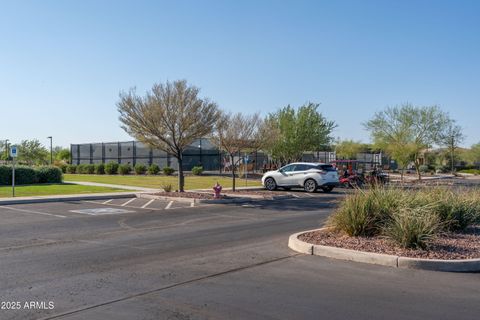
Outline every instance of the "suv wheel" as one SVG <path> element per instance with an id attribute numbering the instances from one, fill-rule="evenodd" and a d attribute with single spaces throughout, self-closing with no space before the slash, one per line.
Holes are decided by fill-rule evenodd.
<path id="1" fill-rule="evenodd" d="M 325 186 L 327 187 L 322 187 L 322 190 L 326 193 L 328 193 L 332 191 L 334 187 L 330 186 Z"/>
<path id="2" fill-rule="evenodd" d="M 265 183 L 265 188 L 270 191 L 274 191 L 277 187 L 275 180 L 272 178 L 270 177 L 266 179 L 264 183 Z"/>
<path id="3" fill-rule="evenodd" d="M 317 188 L 317 184 L 315 180 L 311 179 L 307 179 L 304 183 L 304 190 L 307 192 L 311 193 L 315 192 Z"/>

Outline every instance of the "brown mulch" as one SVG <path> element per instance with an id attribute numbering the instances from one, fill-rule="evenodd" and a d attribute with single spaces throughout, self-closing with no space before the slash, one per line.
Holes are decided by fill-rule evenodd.
<path id="1" fill-rule="evenodd" d="M 377 237 L 352 237 L 330 230 L 323 230 L 310 232 L 303 234 L 298 237 L 301 240 L 309 243 L 355 250 L 408 257 L 416 258 L 437 259 L 454 260 L 480 258 L 480 226 L 470 228 L 463 233 L 451 233 L 442 235 L 432 240 L 429 246 L 426 250 L 416 249 L 407 249 L 399 247 L 387 238 Z"/>

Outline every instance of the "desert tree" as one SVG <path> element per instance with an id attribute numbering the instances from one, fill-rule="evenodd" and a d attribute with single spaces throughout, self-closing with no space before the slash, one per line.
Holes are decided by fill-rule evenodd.
<path id="1" fill-rule="evenodd" d="M 30 165 L 44 165 L 48 163 L 48 159 L 49 153 L 47 149 L 42 145 L 38 139 L 34 139 L 32 140 L 22 140 L 18 147 L 18 161 L 25 164 Z"/>
<path id="2" fill-rule="evenodd" d="M 346 139 L 346 140 L 338 140 L 335 146 L 335 149 L 337 157 L 348 159 L 356 159 L 357 155 L 368 148 L 367 145 L 364 144 L 358 141 L 351 140 Z"/>
<path id="3" fill-rule="evenodd" d="M 453 173 L 455 169 L 455 165 L 456 151 L 458 149 L 460 144 L 464 141 L 465 137 L 462 130 L 462 127 L 457 124 L 454 120 L 449 120 L 445 127 L 440 136 L 440 141 L 442 145 L 446 147 L 450 157 L 451 172 Z"/>
<path id="4" fill-rule="evenodd" d="M 217 105 L 206 98 L 199 98 L 199 88 L 187 84 L 186 79 L 162 84 L 154 84 L 151 90 L 143 97 L 136 94 L 136 90 L 132 89 L 127 92 L 121 92 L 117 107 L 120 114 L 119 119 L 124 130 L 134 138 L 152 147 L 166 152 L 174 156 L 178 162 L 178 188 L 179 192 L 184 192 L 183 151 L 197 139 L 209 135 L 212 131 L 220 113 Z"/>
<path id="5" fill-rule="evenodd" d="M 313 103 L 308 103 L 298 108 L 294 108 L 289 105 L 280 109 L 276 112 L 268 115 L 266 120 L 271 131 L 277 136 L 270 139 L 270 143 L 267 143 L 264 148 L 272 158 L 281 163 L 286 163 L 300 160 L 305 151 L 318 151 L 330 144 L 332 140 L 331 133 L 336 126 L 334 122 L 326 119 L 318 110 L 319 104 Z"/>
<path id="6" fill-rule="evenodd" d="M 240 154 L 242 151 L 251 150 L 257 148 L 261 145 L 261 138 L 258 133 L 260 128 L 261 120 L 258 113 L 250 115 L 245 115 L 241 113 L 223 113 L 217 122 L 214 136 L 212 140 L 219 148 L 227 154 L 230 159 L 232 178 L 232 188 L 235 192 L 236 173 L 235 172 L 235 156 Z"/>
<path id="7" fill-rule="evenodd" d="M 421 154 L 427 149 L 433 146 L 441 143 L 442 135 L 446 126 L 450 120 L 447 114 L 442 111 L 438 106 L 431 106 L 417 107 L 410 104 L 404 104 L 402 105 L 388 108 L 375 114 L 373 118 L 364 124 L 365 128 L 369 131 L 373 139 L 374 144 L 378 146 L 384 146 L 386 150 L 394 160 L 407 160 L 410 156 L 414 162 L 419 180 L 421 179 L 420 164 Z"/>

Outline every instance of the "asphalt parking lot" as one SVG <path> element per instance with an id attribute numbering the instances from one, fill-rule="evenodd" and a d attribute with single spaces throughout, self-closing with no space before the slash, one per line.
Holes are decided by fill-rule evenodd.
<path id="1" fill-rule="evenodd" d="M 323 223 L 342 195 L 342 191 L 329 194 L 318 193 L 310 195 L 298 191 L 293 199 L 225 205 L 205 205 L 145 199 L 121 199 L 0 206 L 0 290 L 4 307 L 0 311 L 0 319 L 384 319 L 475 319 L 480 311 L 480 274 L 454 274 L 424 271 L 402 270 L 296 254 L 287 247 L 288 236 L 292 233 L 317 227 Z M 20 308 L 14 308 L 3 302 L 20 302 Z M 33 309 L 24 307 L 33 301 Z"/>

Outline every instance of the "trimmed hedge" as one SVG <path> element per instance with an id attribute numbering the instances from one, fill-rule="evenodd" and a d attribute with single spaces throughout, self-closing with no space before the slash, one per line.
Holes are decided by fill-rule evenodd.
<path id="1" fill-rule="evenodd" d="M 63 177 L 62 170 L 57 167 L 38 167 L 36 168 L 24 166 L 19 166 L 15 168 L 15 183 L 19 185 L 29 184 L 44 183 L 60 183 L 63 181 Z M 12 175 L 12 167 L 2 165 L 0 168 L 0 185 L 11 185 Z"/>
<path id="2" fill-rule="evenodd" d="M 128 175 L 132 170 L 131 166 L 128 164 L 120 164 L 118 167 L 118 173 L 121 175 Z"/>
<path id="3" fill-rule="evenodd" d="M 105 174 L 105 165 L 102 163 L 95 165 L 95 174 L 101 175 Z"/>
<path id="4" fill-rule="evenodd" d="M 203 167 L 201 166 L 194 166 L 191 170 L 191 171 L 193 175 L 197 175 L 197 176 L 202 174 L 203 172 Z"/>
<path id="5" fill-rule="evenodd" d="M 117 174 L 118 170 L 118 163 L 112 162 L 108 162 L 110 163 L 105 164 L 105 173 L 110 175 Z"/>
<path id="6" fill-rule="evenodd" d="M 38 183 L 61 183 L 63 179 L 62 170 L 56 167 L 39 167 L 41 168 L 36 169 L 38 179 Z"/>
<path id="7" fill-rule="evenodd" d="M 173 174 L 175 170 L 173 168 L 166 166 L 168 167 L 164 167 L 163 169 L 163 173 L 168 176 L 172 175 Z"/>
<path id="8" fill-rule="evenodd" d="M 136 164 L 134 168 L 135 173 L 138 175 L 142 175 L 146 173 L 147 169 L 147 167 L 143 164 Z"/>
<path id="9" fill-rule="evenodd" d="M 151 164 L 148 168 L 148 174 L 155 175 L 159 173 L 160 171 L 160 167 L 156 164 Z"/>

